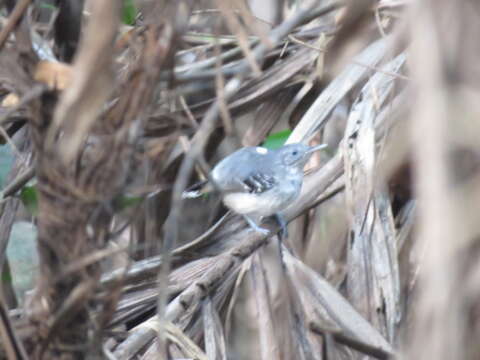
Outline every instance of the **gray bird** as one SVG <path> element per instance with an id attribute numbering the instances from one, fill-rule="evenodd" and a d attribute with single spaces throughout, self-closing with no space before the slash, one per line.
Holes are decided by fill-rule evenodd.
<path id="1" fill-rule="evenodd" d="M 278 213 L 294 201 L 300 193 L 304 177 L 303 168 L 313 152 L 325 148 L 325 144 L 313 147 L 299 143 L 282 146 L 274 151 L 263 147 L 247 147 L 239 149 L 219 162 L 211 171 L 210 178 L 214 183 L 214 187 L 208 181 L 195 185 L 183 194 L 183 198 L 193 198 L 213 190 L 220 191 L 225 205 L 236 213 L 241 214 L 253 229 L 263 234 L 269 234 L 268 230 L 261 227 L 257 224 L 264 218 L 274 215 L 282 228 L 282 233 L 286 236 L 286 223 Z"/>

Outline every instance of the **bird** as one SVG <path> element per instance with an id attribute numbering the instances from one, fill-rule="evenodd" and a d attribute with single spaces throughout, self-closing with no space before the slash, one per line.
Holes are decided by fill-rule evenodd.
<path id="1" fill-rule="evenodd" d="M 325 148 L 326 144 L 312 147 L 301 143 L 292 143 L 273 150 L 259 146 L 244 147 L 227 156 L 214 167 L 205 181 L 195 184 L 183 192 L 183 198 L 195 198 L 209 192 L 216 191 L 221 193 L 222 200 L 226 207 L 243 216 L 250 227 L 254 230 L 264 235 L 269 235 L 269 230 L 258 225 L 263 219 L 273 215 L 281 227 L 280 236 L 286 236 L 286 223 L 279 213 L 293 202 L 300 194 L 304 176 L 303 169 L 313 152 Z"/>

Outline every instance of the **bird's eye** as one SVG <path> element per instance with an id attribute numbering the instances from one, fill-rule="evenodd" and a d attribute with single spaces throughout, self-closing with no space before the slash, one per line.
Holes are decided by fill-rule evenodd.
<path id="1" fill-rule="evenodd" d="M 298 153 L 298 151 L 294 151 L 293 150 L 292 155 L 296 156 Z"/>

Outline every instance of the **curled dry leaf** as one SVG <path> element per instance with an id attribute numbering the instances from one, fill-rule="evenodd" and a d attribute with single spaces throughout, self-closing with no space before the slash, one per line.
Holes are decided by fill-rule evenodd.
<path id="1" fill-rule="evenodd" d="M 45 61 L 40 61 L 37 66 L 35 70 L 34 79 L 37 81 L 47 85 L 52 89 L 59 90 L 64 90 L 71 84 L 72 78 L 72 66 L 64 63 L 59 62 Z"/>
<path id="2" fill-rule="evenodd" d="M 1 106 L 4 107 L 12 107 L 18 105 L 18 104 L 20 100 L 18 96 L 19 95 L 17 95 L 13 93 L 10 93 L 6 96 L 5 96 L 1 103 Z"/>

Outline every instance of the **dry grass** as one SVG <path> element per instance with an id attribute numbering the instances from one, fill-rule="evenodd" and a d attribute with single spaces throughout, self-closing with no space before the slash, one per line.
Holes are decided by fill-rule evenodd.
<path id="1" fill-rule="evenodd" d="M 5 273 L 8 262 L 5 251 L 13 222 L 26 215 L 17 193 L 31 178 L 36 178 L 39 269 L 36 286 L 20 308 L 13 310 L 16 300 L 8 283 L 3 284 L 0 311 L 0 336 L 4 357 L 10 359 L 333 359 L 478 359 L 478 313 L 480 283 L 478 262 L 479 162 L 478 26 L 480 10 L 476 3 L 462 0 L 320 2 L 271 1 L 271 22 L 262 20 L 241 1 L 135 1 L 142 15 L 133 26 L 120 25 L 120 1 L 86 1 L 83 15 L 77 3 L 68 0 L 48 12 L 36 1 L 6 1 L 0 33 L 0 117 L 2 141 L 15 149 L 16 159 L 3 195 L 0 222 L 0 261 Z M 311 159 L 300 198 L 283 212 L 289 223 L 289 238 L 284 242 L 252 232 L 240 217 L 226 212 L 215 196 L 194 201 L 181 199 L 184 188 L 205 174 L 216 161 L 238 147 L 262 143 L 267 135 L 291 128 L 290 142 L 329 143 L 329 151 Z M 263 225 L 276 234 L 280 228 L 272 221 Z"/>

